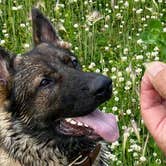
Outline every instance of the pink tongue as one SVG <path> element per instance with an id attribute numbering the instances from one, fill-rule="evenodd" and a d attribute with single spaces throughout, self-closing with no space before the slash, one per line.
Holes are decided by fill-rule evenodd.
<path id="1" fill-rule="evenodd" d="M 82 122 L 86 124 L 90 127 L 94 129 L 94 131 L 104 139 L 109 142 L 113 142 L 117 140 L 119 136 L 119 132 L 118 127 L 115 116 L 113 114 L 109 113 L 104 113 L 97 109 L 98 110 L 96 110 L 90 114 L 86 115 L 86 116 L 74 118 L 75 119 L 78 121 Z"/>

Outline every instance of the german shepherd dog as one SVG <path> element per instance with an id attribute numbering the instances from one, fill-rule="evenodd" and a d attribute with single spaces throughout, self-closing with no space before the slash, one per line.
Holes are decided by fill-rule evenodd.
<path id="1" fill-rule="evenodd" d="M 108 77 L 95 73 L 87 72 L 83 72 L 74 54 L 66 47 L 66 43 L 62 41 L 49 21 L 39 10 L 34 8 L 32 13 L 34 48 L 21 56 L 15 56 L 9 53 L 4 49 L 0 47 L 0 165 L 3 166 L 80 166 L 103 166 L 108 164 L 107 158 L 109 150 L 106 142 L 112 142 L 117 140 L 119 134 L 115 116 L 110 113 L 108 114 L 101 112 L 97 107 L 111 97 L 112 91 L 112 81 Z"/>

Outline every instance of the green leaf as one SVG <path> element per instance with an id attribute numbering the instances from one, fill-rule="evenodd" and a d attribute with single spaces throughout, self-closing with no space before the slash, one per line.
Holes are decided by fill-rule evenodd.
<path id="1" fill-rule="evenodd" d="M 162 30 L 162 24 L 160 20 L 150 20 L 149 23 L 149 27 L 148 25 L 149 29 L 155 29 Z"/>
<path id="2" fill-rule="evenodd" d="M 166 58 L 166 47 L 161 47 L 160 49 L 161 55 L 165 60 Z"/>

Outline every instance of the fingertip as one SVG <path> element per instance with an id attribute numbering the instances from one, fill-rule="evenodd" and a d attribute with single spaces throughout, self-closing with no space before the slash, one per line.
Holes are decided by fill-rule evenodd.
<path id="1" fill-rule="evenodd" d="M 146 70 L 142 78 L 141 83 L 141 91 L 144 90 L 142 91 L 147 90 L 154 88 L 153 87 L 153 86 L 150 80 L 148 73 L 147 74 Z"/>
<path id="2" fill-rule="evenodd" d="M 166 68 L 166 64 L 162 62 L 156 61 L 155 62 L 145 63 L 144 65 L 146 69 L 146 71 L 150 77 L 154 77 L 161 71 L 165 68 Z"/>
<path id="3" fill-rule="evenodd" d="M 166 83 L 166 64 L 161 62 L 153 62 L 145 64 L 146 68 L 146 70 L 143 78 L 143 82 L 141 86 L 143 85 L 143 88 L 149 88 L 151 84 L 158 93 L 164 98 L 166 98 L 166 85 L 165 87 Z"/>

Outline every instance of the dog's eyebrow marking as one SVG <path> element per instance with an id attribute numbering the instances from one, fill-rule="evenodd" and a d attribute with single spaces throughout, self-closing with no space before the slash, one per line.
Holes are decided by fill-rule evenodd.
<path id="1" fill-rule="evenodd" d="M 71 56 L 71 60 L 73 61 L 78 59 L 77 58 L 73 56 Z"/>
<path id="2" fill-rule="evenodd" d="M 19 65 L 22 61 L 23 58 L 20 56 L 16 56 L 14 60 L 14 66 L 15 66 Z"/>
<path id="3" fill-rule="evenodd" d="M 40 82 L 43 77 L 44 76 L 40 75 L 36 77 L 33 82 L 33 86 L 35 87 L 39 86 Z"/>

